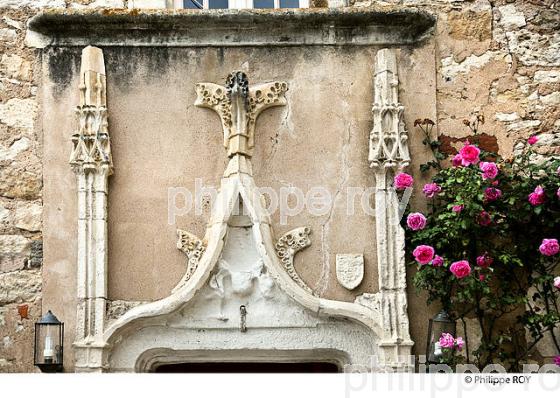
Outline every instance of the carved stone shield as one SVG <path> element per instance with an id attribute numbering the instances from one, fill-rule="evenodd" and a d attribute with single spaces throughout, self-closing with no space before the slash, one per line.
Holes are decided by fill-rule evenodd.
<path id="1" fill-rule="evenodd" d="M 346 288 L 350 290 L 354 289 L 362 282 L 364 275 L 364 263 L 363 254 L 336 254 L 336 273 L 339 283 Z"/>

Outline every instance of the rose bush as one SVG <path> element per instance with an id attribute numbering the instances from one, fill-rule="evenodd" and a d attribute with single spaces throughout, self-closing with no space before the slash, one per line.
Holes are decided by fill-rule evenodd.
<path id="1" fill-rule="evenodd" d="M 478 144 L 478 128 L 485 120 L 479 115 L 474 123 L 464 122 L 473 132 L 473 137 L 464 143 L 456 155 L 450 154 L 448 167 L 438 141 L 432 141 L 430 135 L 434 123 L 425 119 L 416 122 L 426 136 L 424 143 L 434 152 L 434 160 L 421 166 L 421 172 L 436 171 L 426 191 L 435 192 L 430 187 L 438 187 L 437 194 L 429 195 L 430 213 L 425 215 L 427 220 L 422 229 L 407 231 L 407 247 L 415 248 L 411 264 L 419 270 L 414 277 L 414 285 L 427 293 L 429 304 L 437 300 L 456 319 L 464 323 L 467 318 L 475 319 L 480 328 L 482 341 L 475 351 L 466 350 L 467 359 L 481 368 L 488 364 L 500 362 L 514 372 L 521 370 L 521 364 L 526 362 L 538 342 L 548 335 L 560 354 L 560 342 L 552 330 L 560 325 L 560 279 L 558 272 L 560 265 L 560 197 L 556 194 L 560 188 L 560 159 L 551 159 L 539 164 L 533 161 L 534 150 L 532 144 L 538 142 L 538 136 L 532 137 L 521 154 L 512 159 L 502 159 L 496 154 L 481 149 Z"/>

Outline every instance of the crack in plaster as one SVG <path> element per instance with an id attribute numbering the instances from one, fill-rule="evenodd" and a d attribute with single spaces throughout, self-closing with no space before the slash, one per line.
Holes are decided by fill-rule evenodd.
<path id="1" fill-rule="evenodd" d="M 342 168 L 341 173 L 333 199 L 331 208 L 330 208 L 327 219 L 321 226 L 321 246 L 323 254 L 323 261 L 321 274 L 317 283 L 315 290 L 318 295 L 323 295 L 328 287 L 330 279 L 330 270 L 331 266 L 330 261 L 330 246 L 328 242 L 328 239 L 330 231 L 330 225 L 332 221 L 337 200 L 348 181 L 350 176 L 350 165 L 348 161 L 348 152 L 350 148 L 351 130 L 349 125 L 346 130 L 346 134 L 342 138 L 341 163 Z"/>

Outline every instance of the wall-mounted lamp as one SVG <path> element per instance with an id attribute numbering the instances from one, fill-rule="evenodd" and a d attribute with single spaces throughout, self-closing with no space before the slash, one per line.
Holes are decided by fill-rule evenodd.
<path id="1" fill-rule="evenodd" d="M 456 330 L 456 324 L 454 320 L 452 320 L 446 311 L 443 308 L 435 317 L 429 320 L 428 337 L 426 350 L 427 350 L 426 354 L 427 362 L 433 364 L 438 364 L 443 353 L 442 348 L 439 343 L 439 339 L 443 333 L 449 333 L 453 336 L 455 336 Z"/>
<path id="2" fill-rule="evenodd" d="M 49 310 L 39 321 L 35 323 L 35 335 L 34 358 L 34 364 L 38 367 L 45 373 L 55 373 L 63 371 L 63 349 L 64 327 L 64 323 L 60 322 L 54 314 Z"/>

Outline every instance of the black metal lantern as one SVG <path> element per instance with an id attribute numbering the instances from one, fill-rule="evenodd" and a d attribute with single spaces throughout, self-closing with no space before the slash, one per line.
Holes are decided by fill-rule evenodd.
<path id="1" fill-rule="evenodd" d="M 434 364 L 440 363 L 439 359 L 442 355 L 441 347 L 439 344 L 439 339 L 443 333 L 448 333 L 455 337 L 456 329 L 456 325 L 455 321 L 451 319 L 446 311 L 443 308 L 435 317 L 429 320 L 428 337 L 426 349 L 426 354 L 427 362 Z"/>
<path id="2" fill-rule="evenodd" d="M 54 373 L 63 371 L 63 349 L 64 327 L 64 323 L 60 322 L 54 314 L 49 310 L 35 325 L 34 365 L 38 367 L 45 373 Z"/>

